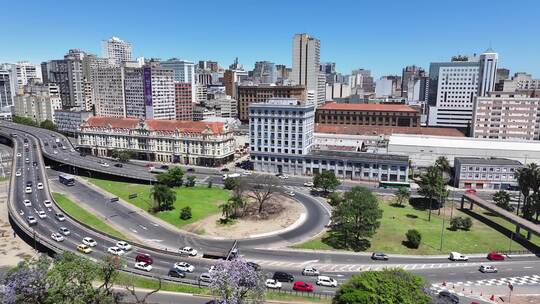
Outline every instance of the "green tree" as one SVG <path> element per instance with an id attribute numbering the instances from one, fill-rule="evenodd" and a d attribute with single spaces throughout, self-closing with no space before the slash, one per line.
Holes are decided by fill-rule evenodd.
<path id="1" fill-rule="evenodd" d="M 335 175 L 334 171 L 326 170 L 320 173 L 316 173 L 313 180 L 314 187 L 318 188 L 322 188 L 325 193 L 327 193 L 330 191 L 334 191 L 340 184 L 340 182 Z"/>
<path id="2" fill-rule="evenodd" d="M 332 206 L 338 206 L 343 200 L 343 196 L 338 192 L 333 192 L 329 194 L 327 200 L 328 198 L 328 203 Z"/>
<path id="3" fill-rule="evenodd" d="M 409 201 L 410 196 L 410 192 L 408 188 L 403 187 L 399 187 L 395 194 L 396 196 L 397 205 L 402 206 L 405 201 Z"/>
<path id="4" fill-rule="evenodd" d="M 157 212 L 170 210 L 174 210 L 174 203 L 176 200 L 176 193 L 170 188 L 163 184 L 157 183 L 153 185 L 151 190 L 151 194 L 150 194 L 153 199 L 154 204 L 151 209 L 151 212 Z"/>
<path id="5" fill-rule="evenodd" d="M 129 161 L 130 159 L 134 157 L 134 153 L 132 151 L 128 151 L 124 150 L 125 151 L 120 151 L 117 158 L 119 162 L 124 163 L 130 162 Z"/>
<path id="6" fill-rule="evenodd" d="M 438 202 L 437 203 L 437 207 L 440 208 L 443 200 L 448 196 L 448 192 L 446 189 L 446 184 L 443 178 L 442 173 L 437 167 L 431 166 L 427 170 L 424 174 L 422 174 L 418 183 L 420 188 L 418 192 L 428 200 L 428 209 L 429 213 L 428 218 L 429 222 L 431 219 L 431 215 L 434 201 Z"/>
<path id="7" fill-rule="evenodd" d="M 166 185 L 169 187 L 173 188 L 182 186 L 183 182 L 183 178 L 184 174 L 183 170 L 179 167 L 173 167 L 166 172 L 158 174 L 156 178 L 159 184 L 160 183 Z"/>
<path id="8" fill-rule="evenodd" d="M 421 242 L 421 235 L 419 231 L 414 229 L 410 229 L 412 230 L 408 230 L 406 234 L 407 241 L 407 245 L 412 248 L 418 248 Z"/>
<path id="9" fill-rule="evenodd" d="M 450 173 L 451 169 L 451 167 L 448 160 L 446 156 L 440 156 L 436 159 L 435 163 L 435 167 L 439 169 L 442 172 Z"/>
<path id="10" fill-rule="evenodd" d="M 498 190 L 493 196 L 493 200 L 496 204 L 497 206 L 502 208 L 508 211 L 513 211 L 514 208 L 510 205 L 510 202 L 511 198 L 507 191 L 502 190 Z"/>
<path id="11" fill-rule="evenodd" d="M 228 222 L 233 214 L 234 214 L 234 210 L 233 206 L 230 201 L 228 201 L 218 206 L 221 209 L 223 218 L 223 222 Z"/>
<path id="12" fill-rule="evenodd" d="M 186 187 L 194 187 L 196 183 L 196 177 L 194 176 L 188 176 L 187 179 L 186 183 Z"/>
<path id="13" fill-rule="evenodd" d="M 468 217 L 467 217 L 463 219 L 462 224 L 462 229 L 466 230 L 467 231 L 471 229 L 473 224 L 472 219 Z"/>
<path id="14" fill-rule="evenodd" d="M 380 220 L 382 217 L 382 211 L 379 207 L 377 198 L 365 187 L 356 186 L 344 193 L 343 200 L 334 210 L 332 217 L 333 226 L 332 231 L 342 240 L 346 247 L 357 249 L 368 247 L 364 244 L 370 243 L 365 239 L 374 235 L 377 229 L 380 225 Z"/>
<path id="15" fill-rule="evenodd" d="M 38 126 L 37 122 L 33 120 L 30 118 L 18 116 L 13 116 L 12 119 L 13 122 L 16 123 L 32 126 L 38 127 L 36 126 Z"/>
<path id="16" fill-rule="evenodd" d="M 240 214 L 239 215 L 239 210 L 243 210 L 245 206 L 246 203 L 242 197 L 243 196 L 241 196 L 237 194 L 233 194 L 228 200 L 231 205 L 231 206 L 233 209 L 233 215 L 234 217 L 238 217 Z"/>
<path id="17" fill-rule="evenodd" d="M 431 303 L 431 298 L 426 293 L 426 283 L 420 276 L 412 274 L 401 269 L 386 269 L 382 271 L 367 271 L 353 276 L 340 287 L 332 301 L 333 304 L 389 304 L 393 303 L 408 304 L 426 304 Z"/>
<path id="18" fill-rule="evenodd" d="M 50 130 L 56 130 L 56 126 L 55 125 L 52 121 L 47 119 L 47 120 L 42 121 L 39 126 L 42 128 Z"/>
<path id="19" fill-rule="evenodd" d="M 180 219 L 185 220 L 191 219 L 192 217 L 192 212 L 191 207 L 187 206 L 183 208 L 182 207 L 180 214 Z"/>
<path id="20" fill-rule="evenodd" d="M 532 192 L 533 195 L 538 193 L 539 190 L 538 187 L 540 183 L 540 174 L 538 166 L 534 163 L 531 163 L 526 166 L 518 169 L 516 172 L 516 177 L 520 191 L 523 197 L 523 216 L 528 219 L 532 219 L 532 214 L 531 201 L 530 197 Z M 519 201 L 517 209 L 516 214 L 519 214 L 521 201 Z"/>
<path id="21" fill-rule="evenodd" d="M 213 184 L 212 180 L 209 180 L 208 182 L 208 186 L 206 187 L 211 188 L 212 188 Z"/>
<path id="22" fill-rule="evenodd" d="M 224 181 L 224 188 L 228 190 L 232 190 L 236 188 L 239 183 L 239 178 L 226 178 Z"/>
<path id="23" fill-rule="evenodd" d="M 463 218 L 461 217 L 455 217 L 451 219 L 450 224 L 450 229 L 455 231 L 461 228 L 462 226 Z"/>

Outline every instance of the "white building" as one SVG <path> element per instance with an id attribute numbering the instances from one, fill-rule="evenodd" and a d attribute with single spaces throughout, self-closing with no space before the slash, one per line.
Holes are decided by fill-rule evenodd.
<path id="1" fill-rule="evenodd" d="M 41 66 L 33 64 L 27 61 L 21 61 L 16 63 L 16 67 L 17 85 L 19 89 L 28 84 L 30 80 L 34 79 L 35 81 L 36 79 L 40 82 L 42 82 Z"/>
<path id="2" fill-rule="evenodd" d="M 479 76 L 480 74 L 479 85 L 479 91 L 477 96 L 481 97 L 489 95 L 488 93 L 495 90 L 495 84 L 497 67 L 498 57 L 498 53 L 497 53 L 490 49 L 489 49 L 480 55 L 479 65 L 480 63 Z"/>
<path id="3" fill-rule="evenodd" d="M 206 102 L 206 106 L 214 109 L 216 116 L 226 118 L 238 118 L 238 103 L 236 99 L 234 99 L 230 96 L 223 94 L 216 94 L 214 99 L 211 99 Z"/>
<path id="4" fill-rule="evenodd" d="M 384 97 L 389 97 L 393 96 L 393 79 L 383 76 L 376 82 L 375 91 L 375 97 L 379 98 Z"/>
<path id="5" fill-rule="evenodd" d="M 96 115 L 100 116 L 117 117 L 119 118 L 126 117 L 126 110 L 124 94 L 124 90 L 123 69 L 121 65 L 115 64 L 106 64 L 102 62 L 92 69 L 91 84 L 92 84 L 93 100 L 95 107 Z"/>
<path id="6" fill-rule="evenodd" d="M 112 36 L 110 39 L 102 41 L 102 47 L 103 57 L 113 59 L 116 63 L 120 63 L 128 61 L 132 61 L 132 45 L 128 42 L 126 42 L 117 37 Z"/>
<path id="7" fill-rule="evenodd" d="M 326 86 L 326 101 L 332 101 L 336 99 L 337 98 L 345 98 L 350 96 L 351 94 L 351 89 L 350 85 L 344 83 L 336 82 L 334 83 L 327 83 Z"/>
<path id="8" fill-rule="evenodd" d="M 48 120 L 55 122 L 55 111 L 62 109 L 62 104 L 58 86 L 54 84 L 46 84 L 48 85 L 36 84 L 31 82 L 22 88 L 15 97 L 15 115 L 32 119 L 38 123 Z"/>
<path id="9" fill-rule="evenodd" d="M 164 68 L 168 69 L 173 70 L 174 74 L 174 81 L 182 83 L 190 83 L 192 88 L 194 88 L 196 83 L 195 70 L 195 64 L 192 62 L 175 58 L 168 59 L 170 60 L 160 62 L 160 65 Z M 192 100 L 196 100 L 196 94 L 195 90 L 191 90 L 192 94 Z"/>
<path id="10" fill-rule="evenodd" d="M 324 73 L 319 71 L 320 67 L 320 41 L 306 34 L 296 34 L 293 39 L 292 56 L 292 69 L 289 80 L 298 85 L 304 85 L 306 88 L 307 101 L 314 102 L 316 106 L 321 105 L 325 103 L 325 82 L 326 78 Z"/>
<path id="11" fill-rule="evenodd" d="M 13 98 L 15 94 L 14 87 L 12 85 L 15 80 L 12 76 L 12 73 L 9 67 L 3 68 L 3 66 L 0 66 L 0 108 L 4 108 L 13 106 Z"/>
<path id="12" fill-rule="evenodd" d="M 511 79 L 505 80 L 502 81 L 502 91 L 507 92 L 513 92 L 519 90 L 536 90 L 540 89 L 540 79 L 533 79 L 531 75 L 526 73 L 515 73 Z"/>
<path id="13" fill-rule="evenodd" d="M 146 108 L 146 119 L 176 120 L 176 102 L 175 95 L 174 72 L 168 69 L 164 69 L 160 67 L 152 66 L 146 66 L 143 68 L 144 86 L 144 101 Z"/>
<path id="14" fill-rule="evenodd" d="M 485 158 L 463 157 L 456 157 L 454 163 L 455 170 L 454 179 L 454 186 L 458 188 L 473 189 L 488 189 L 497 190 L 504 189 L 506 190 L 517 187 L 516 171 L 523 166 L 519 161 L 501 158 Z"/>
<path id="15" fill-rule="evenodd" d="M 197 97 L 193 100 L 197 103 L 205 102 L 208 99 L 207 94 L 207 85 L 201 83 L 197 83 L 194 88 L 195 88 L 195 97 Z"/>
<path id="16" fill-rule="evenodd" d="M 61 110 L 57 110 L 55 113 L 55 124 L 59 132 L 67 133 L 68 134 L 73 135 L 77 134 L 80 128 L 81 124 L 94 115 L 89 111 L 77 111 Z"/>

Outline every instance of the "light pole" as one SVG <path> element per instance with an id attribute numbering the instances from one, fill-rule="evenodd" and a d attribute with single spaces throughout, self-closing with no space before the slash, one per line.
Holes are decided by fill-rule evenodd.
<path id="1" fill-rule="evenodd" d="M 443 243 L 444 230 L 445 218 L 445 211 L 443 208 L 442 224 L 441 228 L 440 243 L 440 247 L 439 251 L 442 251 Z M 441 202 L 443 201 L 442 197 L 440 197 Z M 443 205 L 444 207 L 444 204 Z"/>

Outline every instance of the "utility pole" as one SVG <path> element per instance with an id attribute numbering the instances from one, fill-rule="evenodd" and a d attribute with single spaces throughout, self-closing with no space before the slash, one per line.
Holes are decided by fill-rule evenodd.
<path id="1" fill-rule="evenodd" d="M 443 243 L 444 230 L 445 218 L 445 211 L 443 208 L 442 224 L 441 228 L 440 243 L 440 249 L 438 250 L 442 251 Z M 442 201 L 442 197 L 440 197 L 441 203 Z M 443 205 L 444 207 L 444 204 Z"/>

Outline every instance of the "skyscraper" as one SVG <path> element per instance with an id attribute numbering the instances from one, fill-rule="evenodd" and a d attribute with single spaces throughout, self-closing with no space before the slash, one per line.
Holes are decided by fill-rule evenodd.
<path id="1" fill-rule="evenodd" d="M 277 73 L 275 65 L 273 62 L 265 61 L 256 61 L 253 72 L 253 78 L 255 82 L 263 84 L 272 84 L 277 82 Z"/>
<path id="2" fill-rule="evenodd" d="M 102 41 L 102 49 L 104 58 L 109 58 L 115 60 L 118 64 L 123 62 L 132 60 L 132 45 L 128 42 L 126 42 L 117 37 L 112 36 L 110 39 Z"/>
<path id="3" fill-rule="evenodd" d="M 316 106 L 324 104 L 325 100 L 325 74 L 320 71 L 320 42 L 318 39 L 311 37 L 307 34 L 297 34 L 293 37 L 292 58 L 292 70 L 290 76 L 291 81 L 298 85 L 302 85 L 306 87 L 306 101 L 313 102 Z"/>
<path id="4" fill-rule="evenodd" d="M 495 83 L 497 76 L 497 68 L 498 54 L 491 49 L 489 49 L 480 55 L 480 64 L 479 77 L 480 75 L 478 90 L 479 88 L 478 95 L 480 97 L 487 96 L 490 91 L 495 91 Z"/>
<path id="5" fill-rule="evenodd" d="M 195 68 L 195 63 L 175 58 L 172 58 L 166 61 L 163 61 L 160 63 L 162 67 L 168 69 L 173 70 L 174 74 L 174 83 L 185 83 L 190 84 L 190 88 L 194 88 L 196 83 Z M 190 89 L 192 95 L 190 100 L 195 100 L 196 96 L 194 90 Z"/>
<path id="6" fill-rule="evenodd" d="M 19 89 L 28 84 L 30 80 L 35 79 L 41 82 L 42 80 L 41 69 L 41 65 L 35 65 L 27 61 L 21 61 L 16 64 L 17 85 Z"/>

